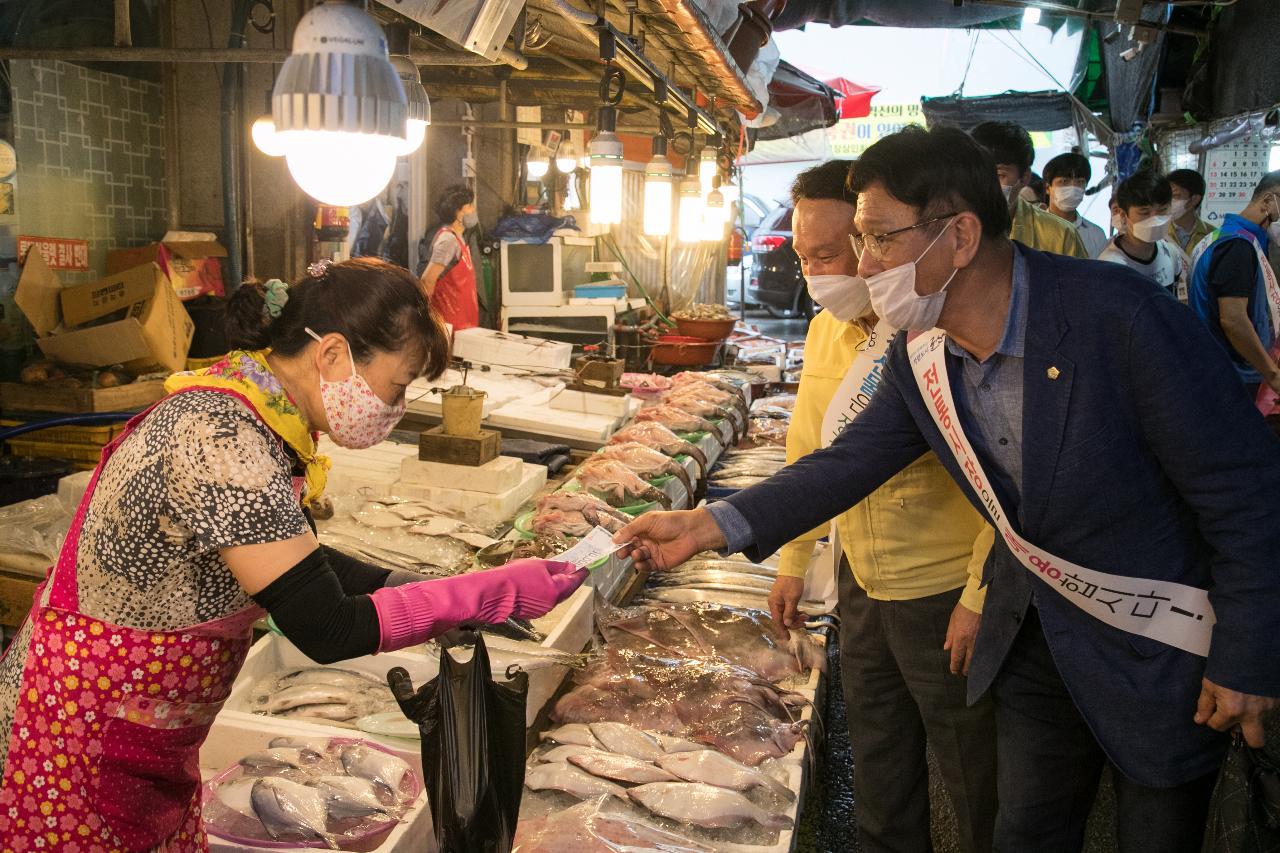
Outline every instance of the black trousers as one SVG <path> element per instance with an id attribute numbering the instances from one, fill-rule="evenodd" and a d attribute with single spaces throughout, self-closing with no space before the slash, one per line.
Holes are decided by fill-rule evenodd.
<path id="1" fill-rule="evenodd" d="M 862 848 L 868 853 L 928 853 L 932 850 L 926 742 L 931 746 L 958 819 L 960 848 L 967 853 L 983 853 L 991 848 L 996 809 L 995 732 L 993 708 L 988 697 L 971 708 L 966 703 L 966 678 L 949 673 L 949 652 L 943 651 L 947 625 L 962 590 L 909 601 L 881 601 L 869 598 L 856 583 L 846 563 L 840 568 L 840 662 L 854 764 L 855 808 Z"/>
<path id="2" fill-rule="evenodd" d="M 995 831 L 995 850 L 999 853 L 1078 853 L 1082 848 L 1085 830 L 1106 757 L 1068 693 L 1053 660 L 1034 606 L 1029 610 L 1011 650 L 993 686 L 998 736 L 999 811 Z M 1130 780 L 1112 766 L 1117 808 L 1117 840 L 1119 853 L 1199 853 L 1216 773 L 1177 787 L 1155 789 Z"/>

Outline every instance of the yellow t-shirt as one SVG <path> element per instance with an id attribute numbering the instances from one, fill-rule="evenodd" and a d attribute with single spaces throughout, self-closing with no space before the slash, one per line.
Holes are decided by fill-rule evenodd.
<path id="1" fill-rule="evenodd" d="M 1019 198 L 1013 217 L 1010 238 L 1036 250 L 1086 259 L 1090 257 L 1074 225 L 1046 211 Z"/>

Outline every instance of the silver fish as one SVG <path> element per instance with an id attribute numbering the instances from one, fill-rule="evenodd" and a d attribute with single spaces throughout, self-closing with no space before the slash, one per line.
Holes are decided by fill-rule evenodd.
<path id="1" fill-rule="evenodd" d="M 315 781 L 314 785 L 324 796 L 325 805 L 329 816 L 335 820 L 379 814 L 388 814 L 388 809 L 377 796 L 377 788 L 374 783 L 364 779 L 347 776 L 330 775 L 321 777 Z"/>
<path id="2" fill-rule="evenodd" d="M 334 704 L 348 704 L 358 697 L 348 688 L 317 684 L 304 684 L 287 688 L 264 698 L 263 709 L 269 714 L 277 714 L 304 706 Z"/>
<path id="3" fill-rule="evenodd" d="M 752 574 L 712 570 L 677 572 L 666 572 L 656 573 L 650 576 L 649 583 L 659 586 L 719 585 L 731 587 L 747 587 L 764 590 L 767 594 L 773 584 L 773 579 Z"/>
<path id="4" fill-rule="evenodd" d="M 282 835 L 294 835 L 306 839 L 320 839 L 331 849 L 339 849 L 333 838 L 326 830 L 326 809 L 323 795 L 316 789 L 278 777 L 265 777 L 257 780 L 252 788 L 251 799 L 254 812 L 273 839 L 279 840 Z"/>
<path id="5" fill-rule="evenodd" d="M 350 776 L 366 779 L 384 786 L 398 797 L 401 782 L 409 769 L 408 763 L 397 757 L 361 744 L 352 744 L 344 747 L 341 752 L 341 759 L 343 767 Z"/>
<path id="6" fill-rule="evenodd" d="M 631 799 L 654 814 L 684 823 L 709 828 L 733 828 L 751 820 L 767 828 L 783 829 L 793 826 L 790 817 L 770 812 L 756 805 L 736 791 L 700 783 L 681 783 L 661 782 L 638 786 L 627 792 Z"/>
<path id="7" fill-rule="evenodd" d="M 763 481 L 764 477 L 747 476 L 743 476 L 713 481 L 714 485 L 725 488 L 732 488 L 739 489 L 748 488 Z"/>
<path id="8" fill-rule="evenodd" d="M 272 739 L 268 744 L 269 748 L 288 748 L 307 749 L 322 755 L 329 749 L 329 738 L 304 738 L 289 736 L 280 736 Z"/>
<path id="9" fill-rule="evenodd" d="M 310 667 L 286 671 L 278 676 L 277 683 L 280 688 L 286 688 L 305 685 L 316 685 L 337 688 L 342 688 L 353 691 L 366 689 L 371 686 L 386 687 L 384 683 L 370 675 L 351 670 L 331 667 Z"/>
<path id="10" fill-rule="evenodd" d="M 537 756 L 540 763 L 560 763 L 568 761 L 572 757 L 578 755 L 589 755 L 596 754 L 605 755 L 609 754 L 595 748 L 573 744 L 561 745 L 546 751 Z"/>
<path id="11" fill-rule="evenodd" d="M 667 735 L 660 733 L 652 733 L 659 744 L 667 754 L 674 754 L 686 752 L 694 752 L 706 750 L 706 745 L 696 743 L 680 738 Z"/>
<path id="12" fill-rule="evenodd" d="M 591 775 L 580 768 L 567 763 L 540 764 L 525 774 L 525 785 L 532 790 L 558 790 L 581 799 L 605 795 L 611 795 L 625 800 L 625 790 L 620 786 L 607 780 Z"/>
<path id="13" fill-rule="evenodd" d="M 539 736 L 543 740 L 551 740 L 558 744 L 586 746 L 604 751 L 600 741 L 593 735 L 589 726 L 582 723 L 570 723 L 544 733 Z"/>
<path id="14" fill-rule="evenodd" d="M 321 760 L 321 754 L 311 749 L 287 748 L 272 748 L 245 756 L 238 762 L 241 766 L 252 769 L 264 771 L 277 771 L 287 769 L 295 769 L 314 764 Z"/>
<path id="15" fill-rule="evenodd" d="M 616 753 L 651 762 L 665 752 L 654 737 L 641 730 L 623 723 L 611 722 L 598 722 L 589 724 L 590 731 L 604 747 L 606 751 Z"/>
<path id="16" fill-rule="evenodd" d="M 347 722 L 355 718 L 360 714 L 348 704 L 333 703 L 333 704 L 307 705 L 277 714 L 276 716 L 288 719 L 321 719 L 336 722 Z"/>
<path id="17" fill-rule="evenodd" d="M 789 801 L 794 800 L 796 795 L 786 786 L 764 771 L 742 764 L 715 750 L 704 749 L 696 752 L 686 752 L 661 756 L 657 761 L 659 767 L 688 782 L 700 782 L 739 791 L 761 788 L 774 792 Z"/>
<path id="18" fill-rule="evenodd" d="M 641 784 L 665 781 L 677 781 L 679 777 L 649 762 L 622 755 L 606 753 L 572 755 L 567 761 L 582 769 L 594 776 L 632 784 Z"/>

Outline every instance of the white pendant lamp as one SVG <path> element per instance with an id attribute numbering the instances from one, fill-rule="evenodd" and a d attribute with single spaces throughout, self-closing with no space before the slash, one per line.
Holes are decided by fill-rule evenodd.
<path id="1" fill-rule="evenodd" d="M 707 242 L 719 242 L 723 239 L 726 216 L 726 207 L 723 195 L 718 188 L 713 188 L 706 198 L 703 216 L 703 222 L 702 241 Z"/>
<path id="2" fill-rule="evenodd" d="M 561 146 L 556 155 L 555 161 L 557 170 L 562 174 L 567 175 L 574 173 L 578 166 L 578 159 L 574 154 L 574 149 L 571 145 L 567 144 Z"/>
<path id="3" fill-rule="evenodd" d="M 699 159 L 699 168 L 698 173 L 700 181 L 701 190 L 705 197 L 713 188 L 713 182 L 719 171 L 717 155 L 717 145 L 713 137 L 702 148 Z"/>
<path id="4" fill-rule="evenodd" d="M 681 243 L 695 243 L 701 241 L 703 233 L 703 216 L 704 208 L 700 182 L 697 175 L 688 175 L 681 182 L 679 186 L 678 238 Z"/>
<path id="5" fill-rule="evenodd" d="M 590 221 L 597 225 L 614 225 L 622 223 L 622 179 L 623 145 L 614 132 L 616 127 L 616 108 L 607 105 L 600 108 L 599 131 L 592 139 L 588 147 L 590 162 Z"/>
<path id="6" fill-rule="evenodd" d="M 673 172 L 671 164 L 666 156 L 667 142 L 665 138 L 658 136 L 653 139 L 653 157 L 646 166 L 644 184 L 643 232 L 648 236 L 665 237 L 670 235 L 672 227 L 673 197 Z"/>
<path id="7" fill-rule="evenodd" d="M 251 137 L 256 147 L 264 154 L 271 157 L 280 157 L 284 155 L 285 151 L 277 136 L 274 121 L 272 117 L 271 92 L 267 90 L 265 114 L 256 119 L 251 128 Z"/>
<path id="8" fill-rule="evenodd" d="M 526 173 L 528 178 L 533 181 L 540 180 L 549 172 L 549 163 L 548 159 L 540 154 L 531 153 L 526 162 Z"/>
<path id="9" fill-rule="evenodd" d="M 315 7 L 300 20 L 294 35 L 292 53 L 282 66 L 272 98 L 275 134 L 295 182 L 316 201 L 333 206 L 355 206 L 378 194 L 391 179 L 398 155 L 410 145 L 407 125 L 409 106 L 403 83 L 389 59 L 386 39 L 376 21 L 358 6 L 330 0 Z"/>

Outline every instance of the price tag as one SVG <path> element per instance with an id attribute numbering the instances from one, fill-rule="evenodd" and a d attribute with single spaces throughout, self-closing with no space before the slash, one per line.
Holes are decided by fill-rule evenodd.
<path id="1" fill-rule="evenodd" d="M 588 535 L 567 551 L 552 557 L 550 559 L 572 563 L 581 568 L 585 568 L 614 553 L 624 547 L 628 543 L 616 544 L 612 542 L 613 534 L 598 525 Z"/>

